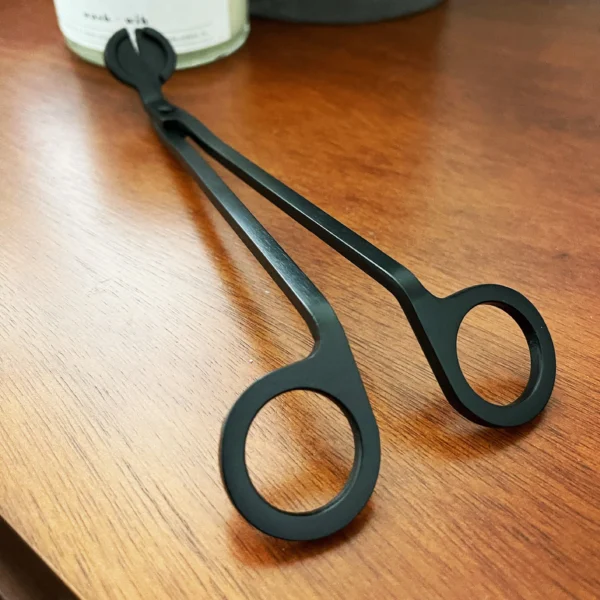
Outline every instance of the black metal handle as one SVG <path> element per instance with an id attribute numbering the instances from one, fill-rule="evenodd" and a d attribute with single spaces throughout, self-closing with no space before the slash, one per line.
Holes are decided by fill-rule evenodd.
<path id="1" fill-rule="evenodd" d="M 276 537 L 292 540 L 310 540 L 328 536 L 345 526 L 360 512 L 372 494 L 378 477 L 380 460 L 380 439 L 376 422 L 343 328 L 328 301 L 214 171 L 177 128 L 169 127 L 171 113 L 176 114 L 180 109 L 168 110 L 168 103 L 161 102 L 148 110 L 156 111 L 156 130 L 167 146 L 192 174 L 206 194 L 305 319 L 315 340 L 315 349 L 307 359 L 267 375 L 251 386 L 232 407 L 223 427 L 220 446 L 220 463 L 223 482 L 229 496 L 240 513 L 257 528 Z M 351 475 L 343 491 L 327 505 L 309 513 L 290 513 L 279 510 L 264 500 L 252 484 L 245 461 L 246 440 L 253 420 L 264 405 L 283 393 L 300 389 L 317 391 L 335 402 L 342 410 L 351 424 L 355 440 L 355 462 Z"/>
<path id="2" fill-rule="evenodd" d="M 328 536 L 345 527 L 363 508 L 371 496 L 378 477 L 380 462 L 380 441 L 378 428 L 359 377 L 353 376 L 357 371 L 347 368 L 347 361 L 341 362 L 329 351 L 323 356 L 318 349 L 309 358 L 269 374 L 257 381 L 240 397 L 231 410 L 223 426 L 220 447 L 220 464 L 223 483 L 233 504 L 246 520 L 265 533 L 280 538 L 291 540 L 312 540 Z M 245 451 L 248 432 L 257 414 L 268 402 L 284 393 L 296 390 L 311 390 L 328 398 L 340 408 L 350 423 L 354 436 L 355 453 L 353 467 L 345 486 L 339 494 L 327 504 L 315 510 L 302 513 L 293 513 L 281 510 L 268 503 L 253 485 L 247 468 Z"/>
<path id="3" fill-rule="evenodd" d="M 418 340 L 446 397 L 453 407 L 465 417 L 479 424 L 494 427 L 507 427 L 518 426 L 530 421 L 542 411 L 548 402 L 553 388 L 556 369 L 555 352 L 551 337 L 543 319 L 532 303 L 520 293 L 510 288 L 498 285 L 481 285 L 463 290 L 445 298 L 438 298 L 428 293 L 421 294 L 407 314 Z M 502 310 L 514 319 L 525 336 L 529 349 L 531 365 L 528 383 L 520 396 L 510 404 L 502 406 L 490 403 L 474 391 L 466 380 L 459 362 L 457 344 L 459 330 L 463 320 L 472 309 L 480 305 L 492 305 Z M 404 292 L 399 289 L 398 293 L 404 302 Z"/>

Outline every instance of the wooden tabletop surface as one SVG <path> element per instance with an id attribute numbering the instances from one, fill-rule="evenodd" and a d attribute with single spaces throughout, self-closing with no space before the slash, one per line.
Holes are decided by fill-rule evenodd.
<path id="1" fill-rule="evenodd" d="M 176 74 L 166 88 L 169 98 L 200 118 L 222 138 L 414 271 L 433 294 L 445 295 L 477 283 L 500 283 L 519 289 L 539 307 L 554 337 L 558 360 L 557 386 L 547 409 L 535 423 L 512 431 L 483 429 L 462 418 L 446 402 L 397 303 L 381 287 L 234 178 L 224 178 L 333 303 L 346 329 L 382 434 L 382 469 L 374 495 L 362 514 L 342 533 L 317 543 L 291 543 L 269 538 L 250 527 L 231 506 L 219 478 L 218 447 L 221 424 L 235 400 L 256 378 L 306 355 L 312 344 L 303 321 L 221 217 L 158 142 L 134 93 L 64 49 L 50 1 L 7 1 L 0 8 L 0 515 L 75 593 L 84 598 L 488 598 L 598 598 L 600 588 L 600 4 L 591 0 L 453 1 L 425 15 L 384 24 L 334 28 L 255 22 L 248 44 L 234 56 L 210 66 Z M 257 488 L 274 504 L 294 511 L 323 504 L 342 487 L 353 457 L 350 429 L 338 410 L 320 398 L 294 396 L 277 399 L 261 413 L 249 437 L 248 459 Z M 514 322 L 494 308 L 478 308 L 465 321 L 459 341 L 460 358 L 473 387 L 495 402 L 510 402 L 523 386 L 529 369 L 526 345 Z"/>

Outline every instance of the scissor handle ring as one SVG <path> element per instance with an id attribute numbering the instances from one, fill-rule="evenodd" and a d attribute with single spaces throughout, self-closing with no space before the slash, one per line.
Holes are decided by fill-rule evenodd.
<path id="1" fill-rule="evenodd" d="M 464 416 L 479 424 L 494 427 L 506 427 L 519 426 L 532 420 L 544 409 L 551 395 L 556 375 L 556 360 L 553 342 L 545 322 L 533 304 L 520 293 L 510 288 L 498 285 L 480 285 L 463 290 L 447 298 L 437 299 L 431 307 L 437 314 L 434 319 L 424 319 L 424 313 L 419 314 L 422 322 L 427 322 L 426 333 L 434 355 L 428 356 L 441 387 L 452 406 Z M 458 333 L 462 322 L 468 313 L 477 306 L 487 304 L 501 309 L 514 319 L 525 336 L 529 349 L 531 364 L 529 380 L 521 395 L 511 404 L 501 406 L 490 403 L 474 391 L 467 381 L 459 362 L 457 345 Z"/>
<path id="2" fill-rule="evenodd" d="M 235 403 L 223 425 L 220 446 L 220 466 L 223 483 L 234 506 L 248 522 L 268 535 L 287 540 L 314 540 L 328 536 L 342 529 L 354 519 L 363 508 L 372 494 L 377 480 L 380 464 L 380 441 L 378 427 L 359 377 L 357 386 L 343 378 L 334 378 L 328 382 L 326 376 L 315 379 L 315 366 L 309 358 L 304 361 L 284 368 L 267 375 L 250 386 Z M 281 510 L 268 503 L 257 490 L 251 480 L 246 462 L 245 452 L 248 433 L 253 421 L 261 409 L 271 400 L 292 390 L 308 390 L 320 393 L 337 404 L 347 418 L 353 431 L 355 449 L 354 464 L 345 486 L 336 497 L 322 507 L 308 512 L 294 513 Z"/>

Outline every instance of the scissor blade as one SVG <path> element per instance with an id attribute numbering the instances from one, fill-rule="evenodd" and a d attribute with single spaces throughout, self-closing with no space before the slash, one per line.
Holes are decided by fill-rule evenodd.
<path id="1" fill-rule="evenodd" d="M 113 75 L 122 82 L 139 90 L 144 89 L 153 84 L 158 87 L 169 78 L 175 69 L 176 55 L 168 40 L 156 31 L 147 28 L 135 30 L 135 44 L 127 29 L 122 29 L 114 34 L 109 41 L 105 50 L 105 61 L 106 65 Z"/>

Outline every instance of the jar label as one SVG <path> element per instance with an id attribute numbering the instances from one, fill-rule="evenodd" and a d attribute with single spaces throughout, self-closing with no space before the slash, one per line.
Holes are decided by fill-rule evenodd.
<path id="1" fill-rule="evenodd" d="M 231 38 L 231 30 L 228 0 L 56 0 L 55 4 L 61 31 L 66 38 L 89 49 L 103 51 L 111 35 L 123 27 L 132 28 L 150 27 L 155 28 L 168 38 L 178 54 L 196 51 L 211 47 L 227 41 Z"/>

